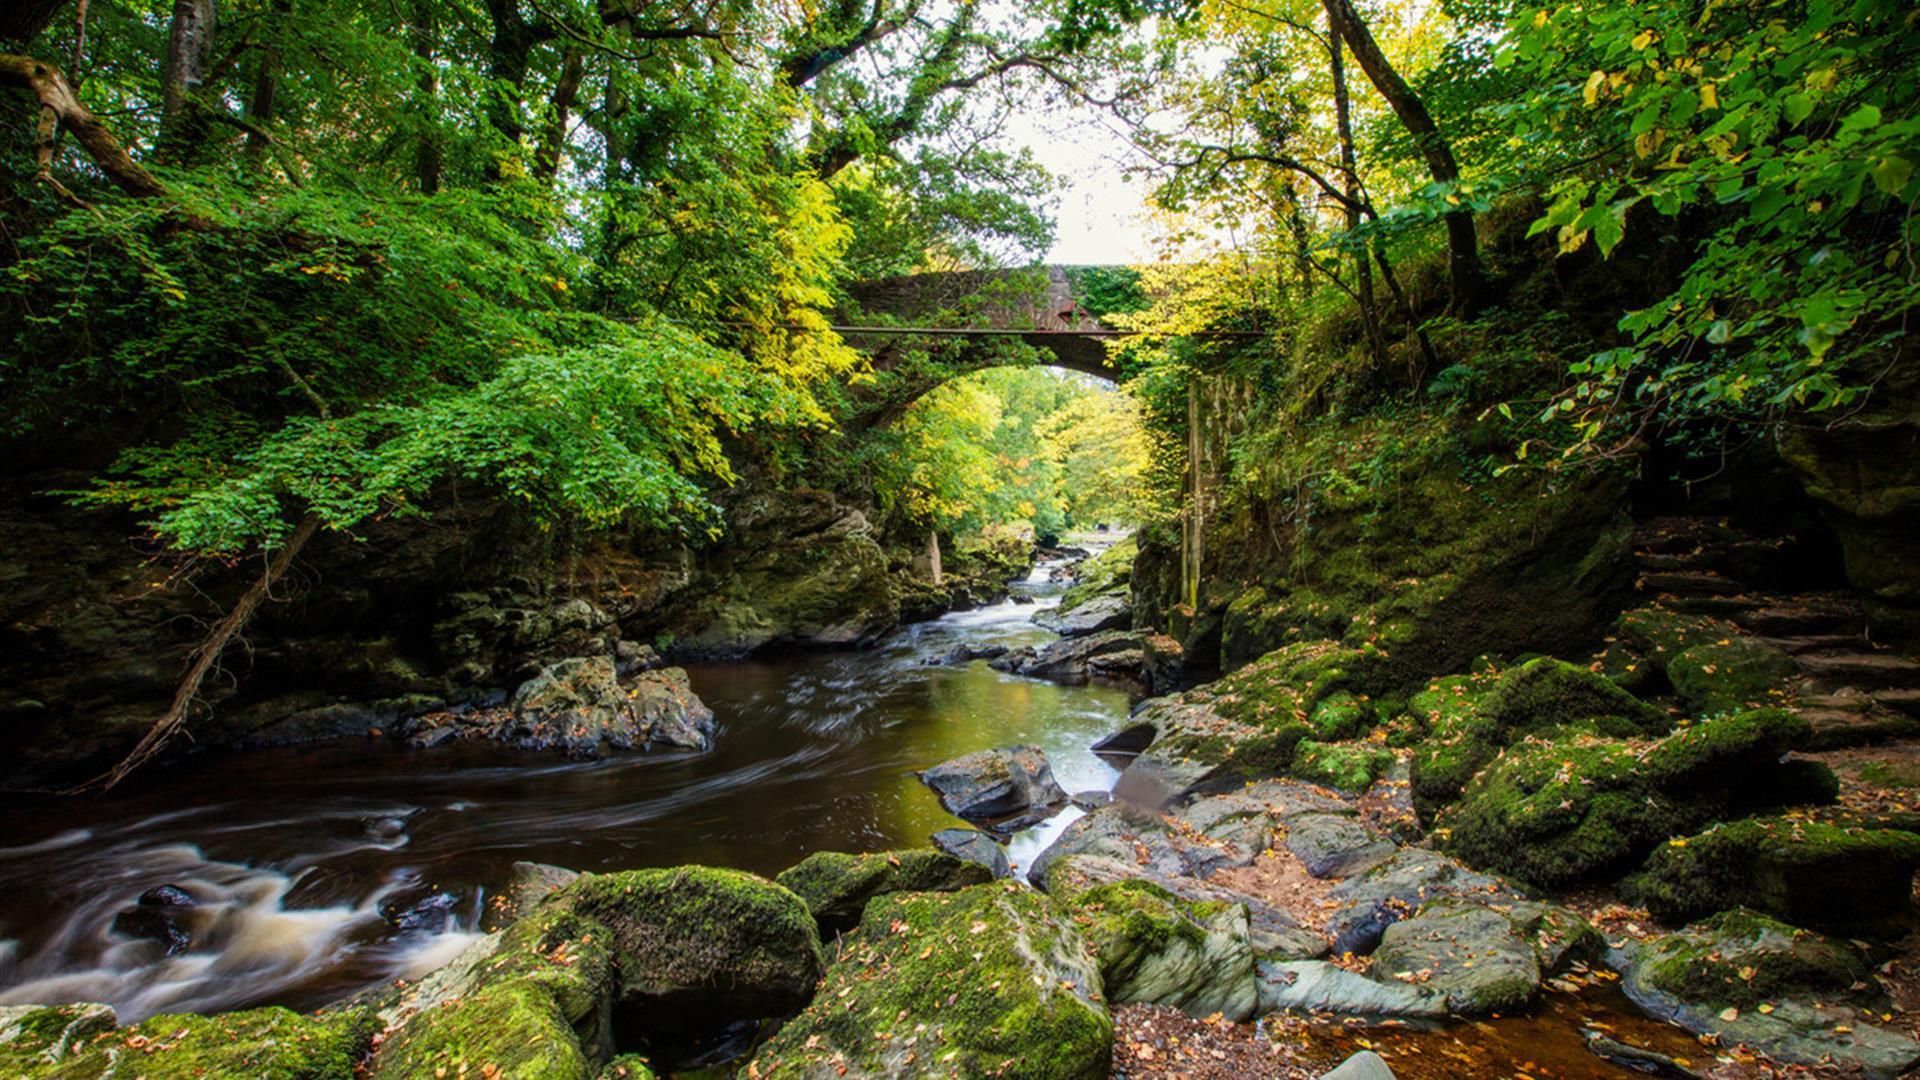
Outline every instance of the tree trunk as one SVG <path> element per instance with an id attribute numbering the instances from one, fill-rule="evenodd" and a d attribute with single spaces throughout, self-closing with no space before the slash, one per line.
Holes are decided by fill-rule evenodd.
<path id="1" fill-rule="evenodd" d="M 167 51 L 162 71 L 163 109 L 156 153 L 161 160 L 175 162 L 188 160 L 200 144 L 207 128 L 197 99 L 210 67 L 215 28 L 215 0 L 174 0 L 168 36 Z"/>
<path id="2" fill-rule="evenodd" d="M 1330 26 L 1329 41 L 1331 78 L 1343 179 L 1345 227 L 1350 239 L 1360 224 L 1362 196 L 1352 132 L 1350 101 L 1345 73 L 1342 38 L 1337 26 Z M 1353 258 L 1356 279 L 1355 288 L 1369 349 L 1376 363 L 1384 367 L 1391 359 L 1379 316 L 1368 246 L 1356 248 Z"/>
<path id="3" fill-rule="evenodd" d="M 39 140 L 36 147 L 40 180 L 59 187 L 51 174 L 54 133 L 63 129 L 71 133 L 107 177 L 127 193 L 144 198 L 166 194 L 163 186 L 128 154 L 100 120 L 80 103 L 62 73 L 56 67 L 26 56 L 0 54 L 0 84 L 33 92 L 40 104 Z"/>
<path id="4" fill-rule="evenodd" d="M 51 22 L 67 0 L 7 0 L 6 4 L 0 4 L 0 48 L 22 48 L 31 43 Z"/>
<path id="5" fill-rule="evenodd" d="M 522 18 L 517 0 L 486 0 L 493 26 L 488 51 L 488 74 L 493 84 L 488 88 L 485 112 L 491 125 L 508 142 L 510 153 L 518 150 L 525 132 L 521 116 L 521 94 L 528 73 L 532 49 L 549 35 L 545 28 L 530 25 Z M 488 167 L 489 177 L 497 179 L 501 174 L 496 162 Z"/>
<path id="6" fill-rule="evenodd" d="M 278 49 L 270 47 L 261 52 L 255 74 L 252 92 L 247 106 L 247 119 L 253 128 L 247 133 L 246 152 L 249 161 L 257 163 L 269 143 L 267 128 L 272 122 L 277 94 L 279 56 Z M 291 13 L 291 0 L 276 0 L 272 7 L 276 18 L 283 18 Z"/>
<path id="7" fill-rule="evenodd" d="M 437 21 L 434 0 L 415 0 L 409 34 L 414 55 L 419 62 L 417 121 L 423 128 L 415 149 L 415 168 L 418 185 L 423 194 L 434 194 L 440 189 L 443 164 L 442 152 L 438 133 L 439 109 L 439 86 L 435 62 L 437 51 Z"/>
<path id="8" fill-rule="evenodd" d="M 550 114 L 535 155 L 534 176 L 544 184 L 550 184 L 556 176 L 566 144 L 571 114 L 584 74 L 584 63 L 579 49 L 569 49 L 564 56 L 562 70 L 554 88 L 550 104 Z"/>
<path id="9" fill-rule="evenodd" d="M 120 762 L 103 774 L 74 789 L 73 793 L 109 790 L 162 750 L 169 740 L 183 728 L 201 688 L 227 646 L 237 637 L 292 563 L 294 558 L 316 532 L 320 523 L 318 516 L 310 513 L 302 519 L 284 545 L 272 554 L 260 578 L 252 584 L 189 657 L 189 665 L 167 710 Z"/>
<path id="10" fill-rule="evenodd" d="M 1419 97 L 1390 64 L 1350 0 L 1322 0 L 1332 28 L 1353 52 L 1354 58 L 1412 136 L 1437 184 L 1456 184 L 1459 179 L 1459 168 L 1449 145 Z M 1450 279 L 1456 311 L 1475 312 L 1485 300 L 1485 280 L 1478 254 L 1472 212 L 1463 206 L 1444 215 L 1448 238 Z"/>
<path id="11" fill-rule="evenodd" d="M 929 529 L 927 549 L 932 584 L 939 586 L 943 584 L 942 554 L 937 529 Z"/>

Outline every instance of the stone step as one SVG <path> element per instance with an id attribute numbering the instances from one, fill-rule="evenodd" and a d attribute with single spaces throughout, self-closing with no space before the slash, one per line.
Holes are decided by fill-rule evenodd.
<path id="1" fill-rule="evenodd" d="M 1635 563 L 1644 570 L 1657 572 L 1668 571 L 1706 571 L 1716 569 L 1722 561 L 1720 553 L 1709 550 L 1697 550 L 1681 553 L 1635 552 Z"/>
<path id="2" fill-rule="evenodd" d="M 1678 516 L 1649 519 L 1637 527 L 1632 538 L 1635 550 L 1661 554 L 1679 554 L 1722 545 L 1744 538 L 1744 534 L 1720 524 L 1716 519 Z"/>
<path id="3" fill-rule="evenodd" d="M 1745 586 L 1712 571 L 1657 571 L 1644 573 L 1640 577 L 1641 587 L 1648 591 L 1681 596 L 1733 596 L 1745 592 Z"/>
<path id="4" fill-rule="evenodd" d="M 1872 694 L 1872 699 L 1881 706 L 1901 712 L 1911 716 L 1920 717 L 1920 688 L 1881 689 Z"/>
<path id="5" fill-rule="evenodd" d="M 1766 603 L 1767 599 L 1743 594 L 1735 595 L 1682 595 L 1663 594 L 1658 597 L 1661 604 L 1673 610 L 1691 614 L 1708 615 L 1740 621 L 1745 614 Z"/>
<path id="6" fill-rule="evenodd" d="M 1864 616 L 1858 603 L 1847 598 L 1818 594 L 1809 594 L 1801 597 L 1777 598 L 1771 603 L 1756 607 L 1737 619 L 1745 628 L 1757 634 L 1787 637 L 1844 634 L 1858 637 L 1864 629 Z"/>
<path id="7" fill-rule="evenodd" d="M 1820 634 L 1814 635 L 1777 637 L 1754 635 L 1756 640 L 1790 654 L 1821 652 L 1857 651 L 1865 645 L 1865 640 L 1855 634 Z"/>
<path id="8" fill-rule="evenodd" d="M 1876 744 L 1894 739 L 1908 738 L 1920 733 L 1920 719 L 1885 709 L 1871 709 L 1863 711 L 1801 707 L 1795 710 L 1814 729 L 1807 749 L 1821 751 Z"/>
<path id="9" fill-rule="evenodd" d="M 1806 653 L 1794 657 L 1795 661 L 1807 675 L 1836 684 L 1844 684 L 1875 689 L 1920 688 L 1920 663 L 1896 654 L 1880 653 L 1845 652 L 1841 653 Z"/>

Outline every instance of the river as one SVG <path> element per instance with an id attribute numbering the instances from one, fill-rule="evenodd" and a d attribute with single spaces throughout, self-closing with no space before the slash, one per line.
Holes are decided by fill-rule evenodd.
<path id="1" fill-rule="evenodd" d="M 897 629 L 872 650 L 812 653 L 689 667 L 693 687 L 717 714 L 715 748 L 573 761 L 472 744 L 410 752 L 385 742 L 200 756 L 110 798 L 10 806 L 0 859 L 0 1004 L 81 1000 L 111 1003 L 127 1023 L 161 1012 L 226 1010 L 270 1003 L 312 1009 L 366 986 L 432 970 L 474 937 L 489 899 L 506 883 L 512 862 L 530 859 L 590 871 L 702 863 L 774 874 L 814 851 L 924 846 L 931 832 L 958 825 L 912 772 L 973 750 L 1028 742 L 1044 748 L 1067 791 L 1109 790 L 1117 773 L 1086 748 L 1121 725 L 1131 702 L 1127 688 L 1107 685 L 1066 686 L 995 672 L 982 662 L 932 667 L 927 661 L 960 643 L 1020 645 L 1053 638 L 1030 619 L 1062 590 L 1044 563 L 1017 589 L 1035 602 L 999 604 Z M 118 936 L 112 923 L 144 890 L 176 883 L 196 895 L 193 945 L 169 957 L 157 943 Z M 1010 857 L 1023 864 L 1081 812 L 1071 809 L 1011 842 Z"/>

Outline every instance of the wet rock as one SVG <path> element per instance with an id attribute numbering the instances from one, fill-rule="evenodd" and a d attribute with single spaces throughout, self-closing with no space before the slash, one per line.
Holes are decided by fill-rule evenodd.
<path id="1" fill-rule="evenodd" d="M 927 666 L 960 666 L 976 659 L 995 659 L 1006 655 L 1009 650 L 1007 646 L 995 644 L 980 645 L 958 644 L 927 660 Z"/>
<path id="2" fill-rule="evenodd" d="M 539 903 L 579 878 L 579 872 L 554 865 L 528 861 L 517 861 L 511 865 L 509 881 L 505 888 L 493 898 L 482 917 L 482 929 L 489 931 L 497 930 L 528 913 Z"/>
<path id="3" fill-rule="evenodd" d="M 454 923 L 457 898 L 450 893 L 438 892 L 420 897 L 408 903 L 388 907 L 382 914 L 397 933 L 441 933 Z"/>
<path id="4" fill-rule="evenodd" d="M 1661 920 L 1676 924 L 1710 913 L 1744 905 L 1799 925 L 1851 933 L 1874 930 L 1909 909 L 1913 874 L 1920 865 L 1920 836 L 1904 831 L 1843 826 L 1797 818 L 1753 818 L 1716 826 L 1694 836 L 1678 838 L 1658 848 L 1642 873 L 1623 882 L 1623 895 L 1647 906 Z"/>
<path id="5" fill-rule="evenodd" d="M 1074 793 L 1069 796 L 1070 802 L 1077 808 L 1088 811 L 1096 810 L 1113 802 L 1112 792 L 1100 790 L 1090 790 Z"/>
<path id="6" fill-rule="evenodd" d="M 1590 1052 L 1604 1060 L 1637 1072 L 1670 1080 L 1701 1080 L 1700 1074 L 1681 1064 L 1674 1058 L 1646 1048 L 1630 1045 L 1591 1028 L 1583 1031 Z"/>
<path id="7" fill-rule="evenodd" d="M 1136 755 L 1150 746 L 1157 734 L 1153 725 L 1141 723 L 1131 725 L 1101 739 L 1089 747 L 1094 754 L 1105 756 L 1128 757 Z"/>
<path id="8" fill-rule="evenodd" d="M 166 884 L 146 890 L 138 897 L 135 906 L 117 913 L 112 924 L 112 932 L 126 937 L 153 941 L 163 945 L 168 955 L 184 952 L 193 944 L 194 925 L 189 911 L 197 905 L 194 896 L 174 884 Z"/>
<path id="9" fill-rule="evenodd" d="M 115 1027 L 113 1010 L 103 1004 L 0 1007 L 0 1076 L 22 1077 L 98 1078 L 137 1075 L 157 1080 L 193 1077 L 270 1077 L 304 1080 L 352 1076 L 378 1029 L 367 1009 L 348 1009 L 317 1018 L 274 1007 L 232 1012 L 210 1017 L 191 1014 L 163 1014 L 129 1027 Z"/>
<path id="10" fill-rule="evenodd" d="M 1016 592 L 1010 594 L 1008 598 L 1011 603 L 1018 605 L 1031 605 L 1037 602 L 1031 594 Z"/>
<path id="11" fill-rule="evenodd" d="M 1141 637 L 1129 631 L 1109 630 L 1080 636 L 1066 637 L 1040 647 L 1022 646 L 1008 651 L 990 663 L 996 670 L 1076 684 L 1094 676 L 1114 678 L 1139 678 L 1145 661 Z"/>
<path id="12" fill-rule="evenodd" d="M 1288 849 L 1299 858 L 1309 874 L 1318 878 L 1342 878 L 1371 869 L 1390 858 L 1398 848 L 1392 842 L 1375 834 L 1351 816 L 1307 812 L 1286 820 Z"/>
<path id="13" fill-rule="evenodd" d="M 1377 981 L 1324 961 L 1261 961 L 1257 965 L 1260 1013 L 1288 1010 L 1370 1018 L 1403 1018 L 1436 1019 L 1447 1016 L 1446 995 L 1419 985 Z"/>
<path id="14" fill-rule="evenodd" d="M 574 657 L 552 665 L 520 686 L 507 707 L 432 713 L 409 722 L 405 741 L 419 749 L 451 740 L 487 740 L 532 750 L 557 750 L 576 757 L 598 757 L 604 753 L 666 746 L 707 749 L 715 730 L 712 712 L 692 691 L 683 668 L 644 670 L 622 679 L 611 656 Z"/>
<path id="15" fill-rule="evenodd" d="M 1168 693 L 1177 688 L 1186 678 L 1186 661 L 1185 650 L 1179 640 L 1162 633 L 1148 633 L 1142 637 L 1143 662 L 1139 679 L 1151 693 Z"/>
<path id="16" fill-rule="evenodd" d="M 1126 630 L 1131 628 L 1133 621 L 1131 603 L 1126 597 L 1118 595 L 1104 595 L 1095 597 L 1068 610 L 1057 607 L 1039 611 L 1032 617 L 1035 623 L 1065 638 L 1095 634 L 1103 631 Z"/>
<path id="17" fill-rule="evenodd" d="M 1045 896 L 1006 881 L 943 894 L 896 893 L 877 898 L 868 907 L 856 936 L 843 948 L 813 1004 L 781 1028 L 746 1068 L 751 1075 L 848 1078 L 985 1076 L 1022 1061 L 1060 1080 L 1098 1080 L 1107 1076 L 1113 1027 L 1106 1010 L 1098 967 L 1085 942 Z"/>
<path id="18" fill-rule="evenodd" d="M 1395 1080 L 1395 1075 L 1381 1056 L 1370 1050 L 1363 1050 L 1352 1055 L 1333 1070 L 1323 1075 L 1319 1080 Z"/>
<path id="19" fill-rule="evenodd" d="M 111 1031 L 117 1026 L 117 1018 L 112 1006 L 95 1003 L 77 1003 L 51 1006 L 30 1005 L 0 1006 L 0 1075 L 27 1077 L 40 1074 L 71 1056 L 78 1056 L 92 1039 Z"/>
<path id="20" fill-rule="evenodd" d="M 1450 1012 L 1473 1016 L 1516 1010 L 1529 1002 L 1538 992 L 1544 975 L 1534 951 L 1503 914 L 1483 905 L 1447 899 L 1425 905 L 1416 916 L 1398 921 L 1387 928 L 1373 957 L 1372 974 L 1382 981 L 1406 976 L 1421 981 L 1426 988 L 1444 994 Z"/>
<path id="21" fill-rule="evenodd" d="M 1055 780 L 1043 751 L 1031 745 L 974 752 L 918 773 L 919 777 L 939 798 L 943 807 L 950 813 L 976 824 L 988 824 L 1008 833 L 1052 816 L 1066 801 L 1066 795 Z"/>
<path id="22" fill-rule="evenodd" d="M 1005 848 L 984 832 L 971 829 L 954 828 L 932 833 L 931 841 L 936 849 L 953 856 L 987 868 L 994 879 L 1009 877 L 1012 871 Z"/>
<path id="23" fill-rule="evenodd" d="M 1048 868 L 1045 887 L 1050 894 L 1068 900 L 1082 892 L 1106 884 L 1138 880 L 1150 882 L 1183 900 L 1199 903 L 1224 903 L 1238 906 L 1248 912 L 1248 942 L 1257 957 L 1283 960 L 1304 959 L 1325 956 L 1329 945 L 1318 933 L 1301 927 L 1289 912 L 1231 888 L 1185 876 L 1167 876 L 1135 861 L 1095 855 L 1071 855 L 1053 861 Z"/>
<path id="24" fill-rule="evenodd" d="M 838 852 L 817 852 L 775 877 L 775 882 L 799 895 L 816 918 L 823 936 L 830 936 L 857 926 L 870 899 L 892 892 L 948 892 L 990 881 L 996 876 L 988 867 L 939 851 L 921 849 L 855 855 Z"/>
<path id="25" fill-rule="evenodd" d="M 1219 838 L 1209 834 L 1185 835 L 1172 831 L 1159 815 L 1124 802 L 1115 802 L 1090 813 L 1069 825 L 1034 861 L 1028 876 L 1033 885 L 1044 888 L 1051 862 L 1072 855 L 1097 855 L 1137 863 L 1158 877 L 1187 877 L 1204 878 L 1220 867 L 1247 865 L 1266 847 L 1263 835 L 1259 844 Z M 1258 824 L 1248 827 L 1245 815 L 1221 823 L 1216 832 L 1232 830 L 1243 837 L 1259 828 Z"/>
<path id="26" fill-rule="evenodd" d="M 1650 1014 L 1704 1035 L 1712 1033 L 1725 1043 L 1743 1043 L 1787 1064 L 1817 1065 L 1827 1061 L 1874 1076 L 1897 1076 L 1920 1062 L 1920 1045 L 1906 1034 L 1864 1022 L 1859 1013 L 1884 1009 L 1886 999 L 1864 955 L 1847 944 L 1746 911 L 1735 909 L 1672 935 L 1633 945 L 1613 955 L 1625 993 Z"/>
<path id="27" fill-rule="evenodd" d="M 1336 903 L 1326 928 L 1335 952 L 1372 953 L 1389 927 L 1418 909 L 1430 899 L 1446 896 L 1509 901 L 1521 899 L 1499 878 L 1474 871 L 1445 855 L 1423 849 L 1403 848 L 1379 866 L 1335 886 L 1328 897 Z"/>
<path id="28" fill-rule="evenodd" d="M 1186 900 L 1149 881 L 1135 879 L 1105 884 L 1074 892 L 1068 902 L 1075 913 L 1074 924 L 1096 954 L 1107 1000 L 1115 1004 L 1157 1004 L 1173 1006 L 1199 1017 L 1218 1013 L 1235 1023 L 1251 1018 L 1258 1000 L 1246 908 L 1234 903 Z"/>

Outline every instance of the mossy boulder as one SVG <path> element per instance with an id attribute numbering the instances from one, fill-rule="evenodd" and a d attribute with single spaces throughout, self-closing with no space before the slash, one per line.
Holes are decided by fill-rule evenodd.
<path id="1" fill-rule="evenodd" d="M 1370 730 L 1377 718 L 1371 702 L 1350 691 L 1340 690 L 1328 695 L 1315 704 L 1308 718 L 1308 724 L 1316 739 L 1324 741 L 1341 741 L 1355 738 Z"/>
<path id="2" fill-rule="evenodd" d="M 132 1027 L 115 1027 L 112 1009 L 98 1005 L 0 1007 L 0 1075 L 68 1080 L 106 1080 L 111 1077 L 136 1076 L 152 1080 L 198 1080 L 205 1077 L 245 1077 L 263 1080 L 351 1080 L 378 1029 L 369 1010 L 350 1010 L 319 1018 L 272 1006 L 209 1017 L 191 1014 L 158 1015 Z"/>
<path id="3" fill-rule="evenodd" d="M 1424 906 L 1416 916 L 1396 922 L 1387 929 L 1373 957 L 1372 971 L 1381 979 L 1405 977 L 1445 996 L 1450 1012 L 1478 1016 L 1511 1011 L 1525 1006 L 1538 992 L 1544 975 L 1532 946 L 1515 929 L 1506 916 L 1483 904 L 1444 898 Z"/>
<path id="4" fill-rule="evenodd" d="M 1832 1068 L 1847 1075 L 1890 1077 L 1904 1074 L 1920 1061 L 1920 1044 L 1904 1032 L 1876 1026 L 1862 1018 L 1885 1009 L 1886 999 L 1865 958 L 1855 947 L 1744 909 L 1733 909 L 1679 932 L 1618 950 L 1609 960 L 1622 974 L 1621 987 L 1629 998 L 1652 1015 L 1724 1044 L 1744 1044 L 1783 1064 Z"/>
<path id="5" fill-rule="evenodd" d="M 1807 996 L 1866 1005 L 1882 1005 L 1885 997 L 1873 975 L 1868 958 L 1854 945 L 1778 921 L 1746 908 L 1734 908 L 1675 933 L 1648 942 L 1637 962 L 1646 985 L 1676 998 L 1718 1008 L 1748 1008 L 1786 997 Z"/>
<path id="6" fill-rule="evenodd" d="M 1676 693 L 1700 715 L 1713 715 L 1780 701 L 1786 696 L 1788 681 L 1797 669 L 1789 655 L 1751 637 L 1739 636 L 1692 646 L 1670 659 L 1666 674 Z"/>
<path id="7" fill-rule="evenodd" d="M 1134 536 L 1129 536 L 1079 564 L 1075 584 L 1065 591 L 1056 610 L 1061 613 L 1070 612 L 1098 597 L 1107 596 L 1125 597 L 1129 593 L 1133 564 L 1139 551 Z"/>
<path id="8" fill-rule="evenodd" d="M 1072 894 L 1073 921 L 1099 960 L 1102 983 L 1110 1004 L 1159 1004 L 1177 1007 L 1197 1017 L 1218 1013 L 1237 1023 L 1250 1018 L 1257 1004 L 1253 951 L 1249 942 L 1248 912 L 1241 905 L 1224 902 L 1186 900 L 1151 882 L 1137 879 L 1099 885 Z"/>
<path id="9" fill-rule="evenodd" d="M 815 920 L 804 900 L 786 888 L 739 870 L 689 866 L 584 876 L 550 902 L 604 924 L 611 933 L 617 995 L 622 1003 L 658 1012 L 723 1013 L 737 1018 L 781 1015 L 799 1008 L 809 999 L 824 967 Z"/>
<path id="10" fill-rule="evenodd" d="M 640 1055 L 624 1054 L 607 1063 L 601 1070 L 598 1080 L 655 1080 L 655 1074 L 646 1058 Z"/>
<path id="11" fill-rule="evenodd" d="M 400 1080 L 466 1071 L 477 1074 L 490 1065 L 505 1075 L 543 1080 L 590 1080 L 612 1053 L 611 1020 L 613 965 L 608 928 L 561 905 L 544 904 L 499 935 L 481 941 L 416 984 L 402 988 L 380 1003 L 380 1017 L 390 1029 L 374 1060 L 371 1075 L 378 1080 Z"/>
<path id="12" fill-rule="evenodd" d="M 1303 740 L 1297 743 L 1288 771 L 1293 777 L 1348 792 L 1363 792 L 1392 768 L 1395 758 L 1392 751 L 1371 743 L 1325 743 L 1309 740 Z"/>
<path id="13" fill-rule="evenodd" d="M 1730 623 L 1704 615 L 1675 611 L 1658 604 L 1621 613 L 1616 623 L 1617 637 L 1640 655 L 1658 672 L 1665 672 L 1671 659 L 1694 646 L 1712 643 L 1743 632 Z"/>
<path id="14" fill-rule="evenodd" d="M 823 935 L 831 935 L 857 926 L 869 900 L 878 895 L 895 892 L 946 892 L 990 881 L 995 878 L 989 867 L 928 848 L 854 855 L 840 852 L 818 852 L 778 875 L 774 882 L 796 893 L 813 913 Z"/>
<path id="15" fill-rule="evenodd" d="M 1525 740 L 1507 750 L 1473 781 L 1459 802 L 1438 815 L 1437 831 L 1445 848 L 1471 863 L 1549 890 L 1617 875 L 1633 868 L 1661 842 L 1752 805 L 1778 805 L 1781 800 L 1815 795 L 1805 782 L 1780 783 L 1798 771 L 1778 759 L 1808 737 L 1806 722 L 1781 710 L 1759 710 L 1693 724 L 1651 744 L 1613 739 L 1570 728 Z"/>
<path id="16" fill-rule="evenodd" d="M 1097 964 L 1085 941 L 1045 896 L 1007 881 L 946 893 L 894 893 L 876 898 L 830 969 L 814 1003 L 787 1024 L 756 1054 L 747 1071 L 766 1080 L 1017 1075 L 1043 1080 L 1093 1080 L 1106 1077 L 1111 1055 L 1112 1028 Z"/>
<path id="17" fill-rule="evenodd" d="M 1920 867 L 1920 835 L 1896 830 L 1855 827 L 1788 817 L 1748 819 L 1724 824 L 1662 845 L 1648 861 L 1644 872 L 1623 882 L 1623 893 L 1668 923 L 1678 923 L 1743 905 L 1797 925 L 1853 933 L 1874 929 L 1906 911 L 1911 901 L 1913 872 Z"/>

